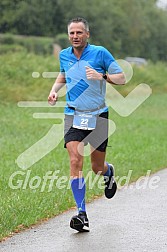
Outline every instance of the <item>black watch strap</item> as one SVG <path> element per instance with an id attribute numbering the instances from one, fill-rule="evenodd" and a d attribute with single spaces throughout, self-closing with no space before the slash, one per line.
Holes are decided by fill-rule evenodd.
<path id="1" fill-rule="evenodd" d="M 103 74 L 103 77 L 106 81 L 107 79 L 107 75 L 105 74 Z"/>

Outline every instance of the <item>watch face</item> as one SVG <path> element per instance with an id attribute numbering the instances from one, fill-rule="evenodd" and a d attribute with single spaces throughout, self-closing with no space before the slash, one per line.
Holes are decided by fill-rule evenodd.
<path id="1" fill-rule="evenodd" d="M 106 81 L 107 78 L 107 75 L 105 74 L 104 73 L 103 77 Z"/>

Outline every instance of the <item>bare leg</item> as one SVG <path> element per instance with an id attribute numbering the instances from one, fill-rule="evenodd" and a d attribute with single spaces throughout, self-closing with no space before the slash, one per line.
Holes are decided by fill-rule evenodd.
<path id="1" fill-rule="evenodd" d="M 69 154 L 70 162 L 70 176 L 74 178 L 74 177 L 76 178 L 81 177 L 83 165 L 83 155 L 79 154 L 82 153 L 83 153 L 84 148 L 84 144 L 81 143 L 77 141 L 72 141 L 66 144 L 66 146 Z M 80 150 L 82 150 L 83 151 L 79 153 L 78 150 L 78 146 L 80 143 Z"/>
<path id="2" fill-rule="evenodd" d="M 91 154 L 91 159 L 92 169 L 96 175 L 99 172 L 101 172 L 101 175 L 103 175 L 107 172 L 108 168 L 107 164 L 105 162 L 105 158 L 106 154 L 107 153 L 103 152 L 97 150 L 93 150 L 93 152 Z M 91 149 L 93 148 L 91 145 Z"/>

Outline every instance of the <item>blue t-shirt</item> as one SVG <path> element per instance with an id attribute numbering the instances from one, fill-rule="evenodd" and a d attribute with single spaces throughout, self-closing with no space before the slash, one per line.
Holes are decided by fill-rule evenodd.
<path id="1" fill-rule="evenodd" d="M 110 74 L 114 74 L 122 72 L 122 70 L 115 60 L 111 53 L 106 49 L 104 47 L 87 44 L 79 60 L 73 53 L 73 48 L 69 47 L 65 49 L 60 52 L 60 72 L 65 74 L 66 84 L 66 97 L 67 105 L 65 108 L 65 114 L 73 114 L 74 110 L 69 107 L 72 107 L 81 110 L 95 110 L 97 107 L 97 113 L 101 113 L 108 110 L 107 106 L 105 106 L 98 111 L 98 107 L 100 107 L 105 104 L 106 84 L 106 80 L 88 80 L 86 76 L 86 65 L 94 69 L 98 72 L 103 74 L 107 72 Z"/>

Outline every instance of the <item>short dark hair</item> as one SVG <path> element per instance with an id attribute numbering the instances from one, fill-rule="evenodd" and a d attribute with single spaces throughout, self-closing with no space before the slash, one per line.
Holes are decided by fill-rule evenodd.
<path id="1" fill-rule="evenodd" d="M 86 19 L 85 19 L 81 17 L 78 17 L 74 18 L 69 21 L 67 26 L 70 27 L 68 26 L 72 23 L 77 23 L 82 22 L 84 24 L 86 31 L 89 31 L 89 24 Z"/>

